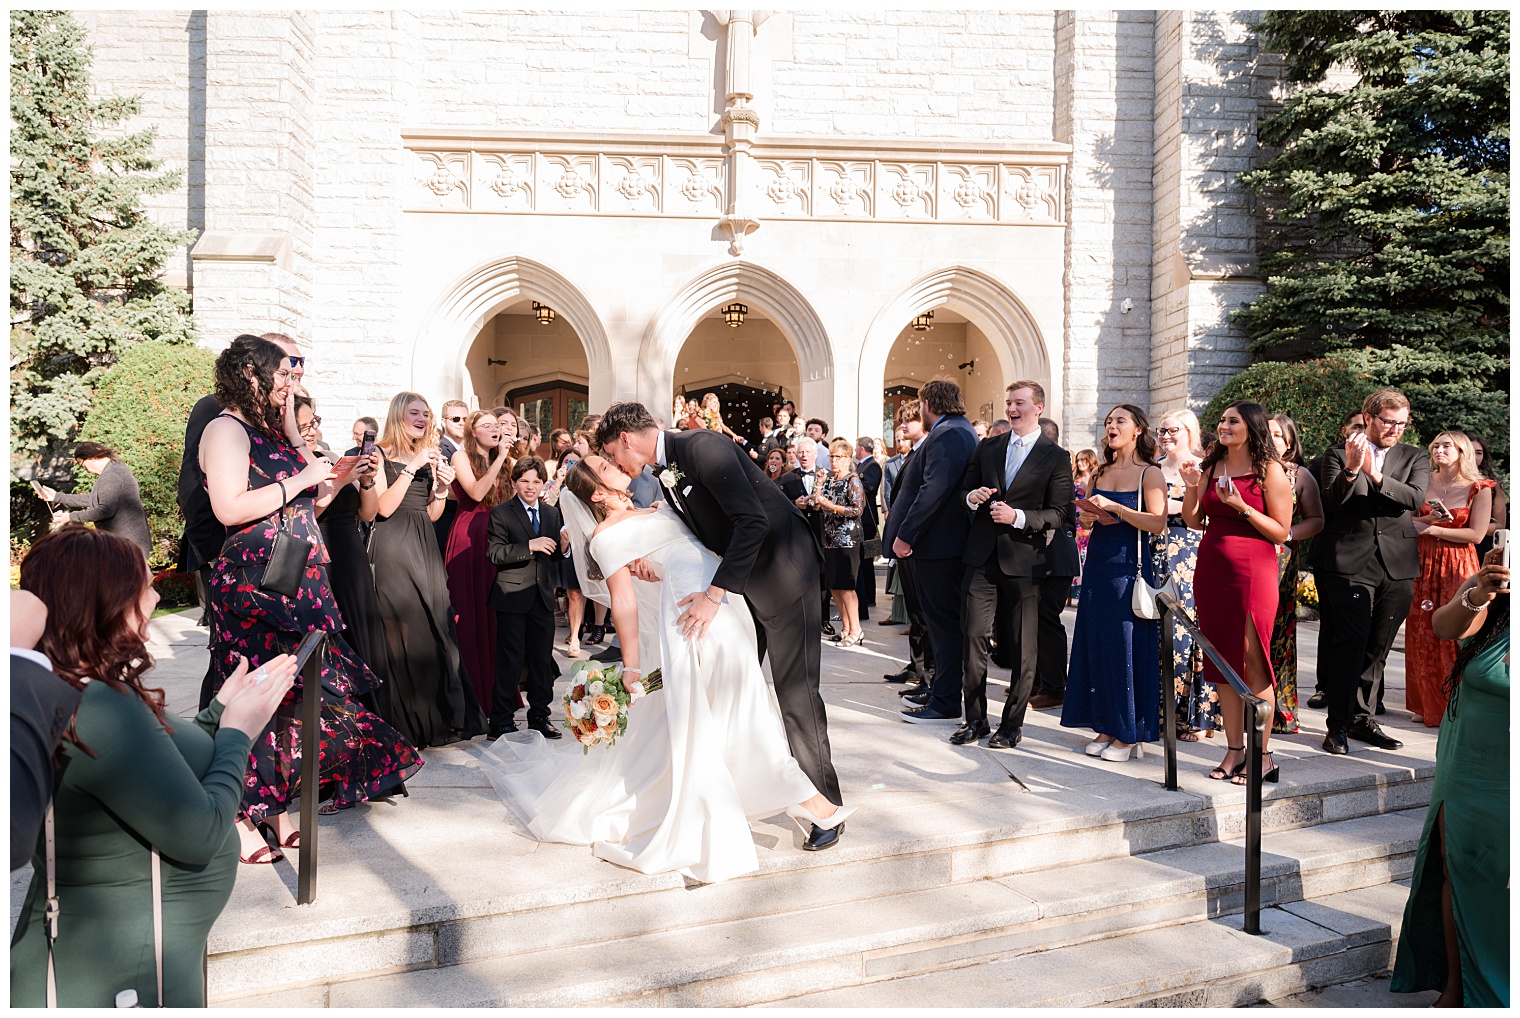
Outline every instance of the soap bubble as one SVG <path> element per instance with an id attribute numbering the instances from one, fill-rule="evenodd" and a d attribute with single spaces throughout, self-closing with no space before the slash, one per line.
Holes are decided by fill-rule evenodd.
<path id="1" fill-rule="evenodd" d="M 1429 599 L 1425 599 L 1421 604 L 1421 610 L 1428 612 L 1433 611 L 1436 606 L 1433 601 Z"/>

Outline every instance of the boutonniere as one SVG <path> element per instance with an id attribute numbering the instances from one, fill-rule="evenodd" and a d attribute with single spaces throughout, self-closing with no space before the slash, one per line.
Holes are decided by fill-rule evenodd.
<path id="1" fill-rule="evenodd" d="M 674 490 L 682 479 L 684 475 L 675 462 L 671 461 L 658 475 L 658 479 L 664 487 Z"/>

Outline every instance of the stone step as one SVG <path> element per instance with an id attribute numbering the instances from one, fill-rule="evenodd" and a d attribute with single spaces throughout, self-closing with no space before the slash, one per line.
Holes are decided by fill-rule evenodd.
<path id="1" fill-rule="evenodd" d="M 463 842 L 488 869 L 455 873 L 428 856 L 407 865 L 376 865 L 405 847 L 406 838 L 392 835 L 387 814 L 323 831 L 319 902 L 307 908 L 290 908 L 290 891 L 264 871 L 249 875 L 269 886 L 242 911 L 278 909 L 279 923 L 236 923 L 230 907 L 210 940 L 209 987 L 212 1000 L 415 967 L 446 967 L 508 954 L 523 945 L 563 948 L 751 918 L 822 904 L 835 905 L 978 880 L 1002 878 L 1192 846 L 1214 846 L 1243 828 L 1243 788 L 1185 772 L 1181 792 L 1168 792 L 1152 781 L 1132 780 L 1120 804 L 1056 771 L 1025 772 L 1029 793 L 924 799 L 883 797 L 849 824 L 848 838 L 838 849 L 816 856 L 794 850 L 801 834 L 783 817 L 755 823 L 757 843 L 764 843 L 760 873 L 724 884 L 695 886 L 676 874 L 642 875 L 590 859 L 584 848 L 502 840 L 494 858 Z M 1320 760 L 1307 760 L 1303 781 L 1270 789 L 1264 808 L 1264 827 L 1290 831 L 1427 801 L 1430 775 L 1422 768 L 1397 767 L 1357 774 L 1325 771 Z M 489 789 L 439 789 L 394 810 L 410 831 L 460 829 L 460 837 L 481 838 L 479 826 L 460 827 L 460 816 L 485 817 L 504 812 Z M 1005 822 L 988 822 L 996 811 L 1009 815 Z M 529 851 L 527 856 L 510 854 L 512 844 Z M 239 884 L 239 897 L 255 889 Z"/>
<path id="2" fill-rule="evenodd" d="M 440 932 L 436 958 L 457 957 L 455 964 L 419 957 L 407 971 L 347 978 L 313 967 L 309 985 L 275 993 L 226 993 L 213 983 L 213 1002 L 237 1006 L 551 1006 L 559 1004 L 639 1003 L 736 1007 L 830 987 L 843 987 L 1180 922 L 1218 916 L 1242 905 L 1243 845 L 1234 842 L 1196 845 L 1069 866 L 1059 871 L 970 879 L 887 893 L 827 904 L 751 899 L 751 914 L 618 937 L 616 930 L 658 928 L 659 902 L 596 902 L 576 912 L 552 910 L 509 934 L 505 927 L 472 948 L 494 950 L 497 956 L 471 961 Z M 1407 873 L 1420 831 L 1423 809 L 1312 826 L 1273 834 L 1264 840 L 1263 901 L 1280 903 L 1388 882 Z M 641 912 L 630 927 L 619 918 L 618 908 L 633 906 Z M 741 888 L 741 881 L 699 891 Z"/>
<path id="3" fill-rule="evenodd" d="M 1409 889 L 1404 880 L 1283 904 L 1263 911 L 1261 936 L 1245 935 L 1239 914 L 1130 933 L 1052 950 L 1031 951 L 957 968 L 776 999 L 760 1007 L 1062 1007 L 1121 1006 L 1170 1007 L 1237 1007 L 1384 972 L 1392 962 Z"/>

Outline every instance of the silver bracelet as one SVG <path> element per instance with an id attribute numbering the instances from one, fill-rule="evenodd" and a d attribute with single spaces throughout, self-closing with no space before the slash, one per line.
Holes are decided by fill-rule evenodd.
<path id="1" fill-rule="evenodd" d="M 1476 604 L 1471 601 L 1470 596 L 1477 587 L 1472 587 L 1463 592 L 1460 602 L 1462 606 L 1471 612 L 1476 613 L 1486 610 L 1490 602 L 1485 602 L 1481 604 Z"/>
<path id="2" fill-rule="evenodd" d="M 721 606 L 722 602 L 720 600 L 714 599 L 711 596 L 708 592 L 704 590 L 702 595 L 709 601 L 716 606 Z"/>

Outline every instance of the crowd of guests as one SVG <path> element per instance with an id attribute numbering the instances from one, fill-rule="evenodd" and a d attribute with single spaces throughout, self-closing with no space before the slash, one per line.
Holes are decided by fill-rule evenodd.
<path id="1" fill-rule="evenodd" d="M 1464 986 L 1496 964 L 1483 950 L 1454 954 L 1444 879 L 1480 900 L 1493 867 L 1443 865 L 1496 820 L 1491 741 L 1505 742 L 1508 612 L 1498 549 L 1479 567 L 1479 548 L 1507 523 L 1483 440 L 1443 431 L 1424 449 L 1401 443 L 1411 406 L 1393 389 L 1370 394 L 1337 443 L 1308 463 L 1293 420 L 1250 402 L 1232 403 L 1209 433 L 1186 408 L 1151 416 L 1127 402 L 1106 413 L 1100 451 L 1063 449 L 1040 381 L 1009 384 L 1002 421 L 970 422 L 957 384 L 934 380 L 898 408 L 893 450 L 873 438 L 830 438 L 828 423 L 780 403 L 753 436 L 729 429 L 715 394 L 672 404 L 673 425 L 725 432 L 806 517 L 821 548 L 822 636 L 845 648 L 861 645 L 884 559 L 894 612 L 882 625 L 907 625 L 910 660 L 886 681 L 902 684 L 905 721 L 954 725 L 951 744 L 1016 748 L 1028 710 L 1060 710 L 1060 725 L 1093 733 L 1085 752 L 1112 762 L 1140 756 L 1160 728 L 1159 620 L 1136 591 L 1169 589 L 1252 692 L 1276 700 L 1275 734 L 1298 732 L 1296 606 L 1301 569 L 1313 568 L 1322 618 L 1316 693 L 1307 706 L 1327 708 L 1326 752 L 1347 753 L 1347 739 L 1399 749 L 1378 723 L 1385 661 L 1400 622 L 1407 628 L 1407 708 L 1425 725 L 1445 725 L 1470 745 L 1441 752 L 1436 809 L 1411 900 L 1449 955 L 1444 966 L 1421 967 L 1411 986 L 1461 968 Z M 569 629 L 558 651 L 573 659 L 606 639 L 605 612 L 588 611 L 558 500 L 575 463 L 593 452 L 597 415 L 544 437 L 507 407 L 479 410 L 402 391 L 382 418 L 358 417 L 340 451 L 327 445 L 298 344 L 284 334 L 238 336 L 217 358 L 214 387 L 189 418 L 179 494 L 186 521 L 184 548 L 207 596 L 211 655 L 194 724 L 170 722 L 160 692 L 144 687 L 146 624 L 155 600 L 129 507 L 137 486 L 109 449 L 84 443 L 76 456 L 100 481 L 82 501 L 39 490 L 54 505 L 78 505 L 98 527 L 65 526 L 32 548 L 21 575 L 45 620 L 26 646 L 76 693 L 69 731 L 30 732 L 75 765 L 54 792 L 59 879 L 100 889 L 64 910 L 136 918 L 151 864 L 138 845 L 162 852 L 165 925 L 177 939 L 160 1000 L 192 1006 L 203 1001 L 200 972 L 186 971 L 229 893 L 236 864 L 270 864 L 301 843 L 289 810 L 300 789 L 300 702 L 306 691 L 290 655 L 311 629 L 330 633 L 320 666 L 319 796 L 324 813 L 404 792 L 427 747 L 516 731 L 518 716 L 547 739 L 562 736 L 551 719 L 557 626 Z M 49 936 L 45 887 L 34 878 L 13 951 L 13 999 L 44 1000 L 45 958 L 54 957 L 66 1000 L 97 1003 L 133 981 L 132 960 L 102 967 L 106 943 L 136 936 L 106 924 Z M 1179 630 L 1165 694 L 1176 698 L 1179 738 L 1194 741 L 1224 731 L 1225 754 L 1209 778 L 1245 782 L 1243 702 L 1209 659 Z M 986 686 L 992 665 L 1010 669 L 1009 691 L 994 723 Z M 66 582 L 87 558 L 98 582 L 82 609 Z M 186 803 L 171 825 L 141 801 L 148 789 Z M 661 498 L 661 484 L 647 466 L 630 488 L 635 506 Z M 1061 611 L 1077 600 L 1070 658 Z M 1264 745 L 1264 780 L 1282 773 Z"/>

